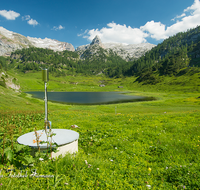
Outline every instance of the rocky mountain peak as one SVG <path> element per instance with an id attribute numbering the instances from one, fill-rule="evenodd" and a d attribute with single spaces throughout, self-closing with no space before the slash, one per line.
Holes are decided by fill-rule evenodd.
<path id="1" fill-rule="evenodd" d="M 102 44 L 102 43 L 100 38 L 97 34 L 94 39 L 92 41 L 90 45 L 97 44 Z"/>
<path id="2" fill-rule="evenodd" d="M 103 47 L 103 45 L 99 36 L 97 34 L 90 44 L 91 45 L 97 44 L 98 45 L 101 47 Z"/>

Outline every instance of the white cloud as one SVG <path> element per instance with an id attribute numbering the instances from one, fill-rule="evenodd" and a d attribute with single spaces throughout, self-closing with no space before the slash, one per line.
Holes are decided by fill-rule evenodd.
<path id="1" fill-rule="evenodd" d="M 35 20 L 31 19 L 26 22 L 30 25 L 34 25 L 33 26 L 40 24 Z"/>
<path id="2" fill-rule="evenodd" d="M 178 18 L 181 18 L 187 15 L 184 13 L 180 14 L 182 15 L 178 15 L 174 18 L 170 20 L 173 21 L 174 21 Z"/>
<path id="3" fill-rule="evenodd" d="M 107 27 L 105 27 L 100 30 L 98 29 L 86 30 L 85 33 L 87 32 L 87 35 L 83 35 L 83 38 L 88 38 L 88 40 L 92 41 L 93 38 L 97 35 L 101 38 L 102 42 L 117 42 L 121 43 L 134 44 L 146 42 L 146 39 L 145 39 L 148 35 L 141 30 L 137 28 L 132 28 L 129 26 L 117 24 L 113 22 L 108 24 L 107 23 Z M 80 34 L 79 35 L 80 37 Z"/>
<path id="4" fill-rule="evenodd" d="M 20 14 L 16 12 L 10 10 L 8 11 L 4 10 L 0 10 L 0 15 L 4 17 L 8 20 L 15 20 L 18 16 L 19 18 Z"/>
<path id="5" fill-rule="evenodd" d="M 184 10 L 184 12 L 186 12 L 191 11 L 193 15 L 194 14 L 199 14 L 200 12 L 200 1 L 198 0 L 194 0 L 194 4 L 193 2 L 192 6 L 189 7 Z"/>
<path id="6" fill-rule="evenodd" d="M 167 36 L 170 36 L 176 34 L 176 33 L 186 31 L 188 29 L 198 27 L 196 26 L 200 25 L 200 1 L 198 0 L 194 0 L 194 3 L 189 7 L 185 9 L 183 14 L 183 16 L 185 12 L 190 12 L 190 13 L 187 17 L 186 15 L 180 20 L 182 21 L 177 22 L 174 24 L 168 27 L 167 26 L 166 32 L 165 32 Z"/>
<path id="7" fill-rule="evenodd" d="M 147 31 L 150 35 L 150 37 L 155 39 L 157 40 L 166 39 L 168 36 L 165 35 L 165 25 L 159 22 L 149 21 L 151 22 L 147 22 L 144 26 L 142 26 L 139 28 L 143 31 Z"/>
<path id="8" fill-rule="evenodd" d="M 22 17 L 22 20 L 30 20 L 31 16 L 30 18 L 30 15 L 26 15 Z"/>
<path id="9" fill-rule="evenodd" d="M 106 25 L 108 26 L 103 28 L 99 30 L 98 28 L 96 29 L 87 30 L 82 34 L 78 34 L 78 36 L 83 36 L 83 38 L 87 38 L 90 42 L 97 35 L 101 38 L 102 42 L 117 42 L 131 44 L 135 44 L 140 43 L 147 42 L 146 38 L 151 37 L 152 39 L 161 40 L 168 38 L 168 37 L 176 34 L 179 32 L 183 32 L 188 30 L 186 29 L 194 28 L 200 25 L 200 0 L 194 0 L 194 2 L 191 6 L 184 9 L 182 14 L 179 15 L 172 19 L 174 22 L 176 19 L 180 19 L 170 26 L 166 27 L 166 25 L 160 22 L 150 21 L 148 21 L 145 25 L 140 27 L 141 28 L 133 28 L 129 26 L 117 24 L 113 22 Z"/>
<path id="10" fill-rule="evenodd" d="M 89 31 L 89 30 L 88 29 L 83 32 L 85 33 L 77 34 L 77 36 L 83 36 Z M 82 32 L 82 29 L 81 30 Z M 83 37 L 83 38 L 84 38 L 85 37 Z"/>
<path id="11" fill-rule="evenodd" d="M 55 31 L 60 30 L 61 30 L 65 28 L 66 27 L 64 27 L 61 25 L 57 26 L 59 27 L 55 26 L 54 26 L 52 30 L 57 30 Z"/>
<path id="12" fill-rule="evenodd" d="M 30 15 L 26 15 L 22 17 L 22 20 L 26 20 L 29 25 L 31 25 L 35 26 L 39 24 L 38 22 L 30 17 Z"/>

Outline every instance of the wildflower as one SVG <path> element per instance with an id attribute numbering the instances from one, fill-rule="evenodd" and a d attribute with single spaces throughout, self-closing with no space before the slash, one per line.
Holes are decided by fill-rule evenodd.
<path id="1" fill-rule="evenodd" d="M 91 166 L 91 164 L 89 164 L 88 167 L 89 169 Z"/>
<path id="2" fill-rule="evenodd" d="M 43 158 L 39 158 L 40 162 L 41 161 L 45 160 Z"/>
<path id="3" fill-rule="evenodd" d="M 76 125 L 71 125 L 72 128 L 80 128 Z"/>
<path id="4" fill-rule="evenodd" d="M 99 170 L 99 168 L 96 169 Z"/>
<path id="5" fill-rule="evenodd" d="M 2 184 L 1 182 L 0 186 L 4 185 Z"/>
<path id="6" fill-rule="evenodd" d="M 185 186 L 183 186 L 183 189 L 185 189 Z"/>
<path id="7" fill-rule="evenodd" d="M 111 159 L 110 161 L 112 162 L 114 160 Z"/>
<path id="8" fill-rule="evenodd" d="M 117 147 L 114 148 L 117 149 Z"/>
<path id="9" fill-rule="evenodd" d="M 169 167 L 166 167 L 166 171 L 168 168 Z"/>
<path id="10" fill-rule="evenodd" d="M 68 185 L 68 183 L 65 183 L 65 185 Z"/>
<path id="11" fill-rule="evenodd" d="M 145 186 L 149 189 L 151 189 L 151 185 L 147 185 Z"/>
<path id="12" fill-rule="evenodd" d="M 151 168 L 149 168 L 148 169 L 151 173 Z"/>
<path id="13" fill-rule="evenodd" d="M 86 159 L 85 162 L 86 166 L 88 163 Z"/>

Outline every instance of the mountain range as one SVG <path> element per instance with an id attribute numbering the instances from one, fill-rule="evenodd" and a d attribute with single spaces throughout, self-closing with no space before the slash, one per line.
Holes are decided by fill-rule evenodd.
<path id="1" fill-rule="evenodd" d="M 16 50 L 24 48 L 35 47 L 49 49 L 56 51 L 62 51 L 66 50 L 71 51 L 76 51 L 80 56 L 80 58 L 82 58 L 85 51 L 91 50 L 91 54 L 94 46 L 98 46 L 104 49 L 109 51 L 110 49 L 114 52 L 119 56 L 128 61 L 130 60 L 137 59 L 143 55 L 148 51 L 157 45 L 155 45 L 147 43 L 137 44 L 133 44 L 111 43 L 102 43 L 100 37 L 96 36 L 90 44 L 85 45 L 77 47 L 76 50 L 72 44 L 65 42 L 61 42 L 53 39 L 45 38 L 45 39 L 29 37 L 29 36 L 26 37 L 22 35 L 8 30 L 2 27 L 0 27 L 0 56 L 5 55 L 10 55 L 10 53 Z"/>
<path id="2" fill-rule="evenodd" d="M 15 69 L 25 73 L 39 71 L 43 68 L 49 68 L 49 71 L 56 77 L 76 74 L 91 75 L 104 75 L 110 77 L 117 77 L 136 76 L 138 82 L 142 82 L 145 84 L 153 84 L 160 83 L 165 76 L 174 76 L 178 77 L 186 74 L 188 75 L 192 75 L 200 72 L 200 26 L 195 27 L 197 28 L 187 30 L 186 32 L 182 32 L 170 37 L 155 47 L 148 46 L 148 44 L 128 45 L 122 44 L 102 43 L 98 35 L 95 37 L 90 44 L 78 47 L 76 51 L 71 44 L 56 41 L 56 40 L 25 37 L 19 34 L 11 32 L 1 27 L 0 30 L 0 50 L 3 55 L 9 55 L 7 56 L 0 56 L 0 69 L 3 68 L 4 70 Z M 140 52 L 136 59 L 136 52 Z M 147 47 L 152 50 L 143 50 Z M 135 53 L 132 53 L 134 49 Z"/>
<path id="3" fill-rule="evenodd" d="M 119 56 L 124 59 L 128 61 L 132 59 L 136 59 L 140 57 L 150 50 L 154 47 L 157 46 L 149 43 L 133 44 L 114 43 L 102 43 L 100 37 L 98 36 L 96 36 L 91 43 L 87 45 L 80 46 L 75 50 L 80 54 L 81 58 L 82 56 L 86 50 L 88 50 L 92 51 L 93 48 L 94 50 L 93 46 L 97 45 L 102 48 L 108 51 L 111 49 L 114 52 Z"/>

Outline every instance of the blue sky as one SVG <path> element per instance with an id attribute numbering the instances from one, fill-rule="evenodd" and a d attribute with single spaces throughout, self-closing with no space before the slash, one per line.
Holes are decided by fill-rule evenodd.
<path id="1" fill-rule="evenodd" d="M 7 0 L 1 1 L 0 8 L 0 25 L 8 30 L 27 36 L 41 38 L 49 38 L 70 43 L 76 48 L 76 47 L 90 43 L 93 38 L 98 34 L 103 42 L 117 42 L 129 44 L 147 43 L 157 44 L 161 42 L 165 39 L 177 33 L 200 25 L 200 0 L 115 0 L 56 0 Z"/>

